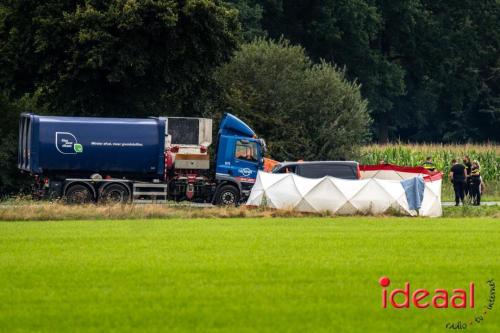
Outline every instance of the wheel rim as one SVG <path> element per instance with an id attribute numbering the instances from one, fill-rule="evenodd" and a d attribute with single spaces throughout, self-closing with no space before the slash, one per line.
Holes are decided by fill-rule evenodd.
<path id="1" fill-rule="evenodd" d="M 109 192 L 108 192 L 106 196 L 106 201 L 112 203 L 120 203 L 124 201 L 124 193 L 121 191 L 117 190 L 113 190 Z"/>
<path id="2" fill-rule="evenodd" d="M 85 203 L 89 201 L 89 195 L 88 191 L 82 190 L 73 191 L 70 197 L 70 202 L 73 203 Z"/>
<path id="3" fill-rule="evenodd" d="M 235 199 L 235 194 L 231 192 L 227 191 L 229 192 L 223 192 L 221 196 L 221 200 L 224 205 L 227 205 L 234 204 L 236 200 Z"/>

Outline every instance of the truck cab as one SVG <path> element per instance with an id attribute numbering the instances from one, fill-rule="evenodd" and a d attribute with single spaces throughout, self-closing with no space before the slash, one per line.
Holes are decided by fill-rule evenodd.
<path id="1" fill-rule="evenodd" d="M 216 180 L 218 184 L 218 188 L 213 201 L 222 204 L 231 204 L 236 203 L 245 198 L 249 195 L 251 189 L 255 182 L 258 170 L 262 170 L 264 165 L 265 143 L 264 139 L 259 139 L 254 131 L 240 119 L 233 115 L 225 113 L 221 121 L 217 139 L 218 141 L 215 160 L 216 164 Z"/>

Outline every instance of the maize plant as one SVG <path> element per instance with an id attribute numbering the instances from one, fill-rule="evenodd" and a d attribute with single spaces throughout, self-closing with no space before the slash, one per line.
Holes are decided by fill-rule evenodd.
<path id="1" fill-rule="evenodd" d="M 397 144 L 372 145 L 364 146 L 361 150 L 361 155 L 359 160 L 361 164 L 377 164 L 382 160 L 392 164 L 411 166 L 417 166 L 422 164 L 428 156 L 432 157 L 434 163 L 437 169 L 446 174 L 448 173 L 451 165 L 451 160 L 455 158 L 461 163 L 465 155 L 469 156 L 471 160 L 478 160 L 481 166 L 481 175 L 485 181 L 500 181 L 500 145 L 490 144 L 482 144 L 478 145 L 466 144 L 461 145 L 425 144 Z"/>

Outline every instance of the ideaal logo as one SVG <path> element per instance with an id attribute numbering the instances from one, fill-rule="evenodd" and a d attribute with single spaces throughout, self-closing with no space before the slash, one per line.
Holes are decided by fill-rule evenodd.
<path id="1" fill-rule="evenodd" d="M 422 309 L 432 307 L 438 309 L 451 307 L 456 309 L 475 308 L 475 285 L 473 281 L 469 283 L 468 289 L 453 289 L 450 291 L 443 289 L 436 289 L 432 292 L 422 288 L 418 288 L 412 292 L 409 281 L 405 283 L 404 288 L 396 288 L 389 292 L 387 289 L 392 281 L 387 277 L 381 277 L 378 282 L 382 288 L 382 308 L 385 309 L 389 306 L 397 309 L 410 308 L 411 304 L 416 308 Z M 447 322 L 444 328 L 452 330 L 464 330 L 482 323 L 488 313 L 492 311 L 495 302 L 496 286 L 494 279 L 491 279 L 486 282 L 489 288 L 489 293 L 487 303 L 482 309 L 480 314 L 474 314 L 474 317 L 467 320 L 461 320 L 457 322 Z M 395 297 L 402 296 L 403 300 L 398 302 Z"/>
<path id="2" fill-rule="evenodd" d="M 450 292 L 444 289 L 435 289 L 433 293 L 427 290 L 428 289 L 418 288 L 412 292 L 409 281 L 405 283 L 404 288 L 399 289 L 397 288 L 388 293 L 387 287 L 390 285 L 390 279 L 387 277 L 383 277 L 379 279 L 379 283 L 382 288 L 382 306 L 384 309 L 388 307 L 388 304 L 395 308 L 408 308 L 412 305 L 417 308 L 426 308 L 430 306 L 437 308 L 447 308 L 450 306 L 454 308 L 474 308 L 474 283 L 470 281 L 468 290 L 464 289 L 454 289 Z M 395 300 L 398 295 L 403 295 L 403 301 L 399 303 Z"/>
<path id="3" fill-rule="evenodd" d="M 83 147 L 72 133 L 66 132 L 56 132 L 55 137 L 55 141 L 56 149 L 62 154 L 75 154 L 83 152 Z"/>

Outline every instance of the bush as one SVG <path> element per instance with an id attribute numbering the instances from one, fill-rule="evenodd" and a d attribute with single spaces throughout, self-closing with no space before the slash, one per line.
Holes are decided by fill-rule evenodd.
<path id="1" fill-rule="evenodd" d="M 19 117 L 21 111 L 31 111 L 31 98 L 25 97 L 16 102 L 11 102 L 6 95 L 0 93 L 0 109 L 2 113 L 2 120 L 0 123 L 0 199 L 10 194 L 22 192 L 28 188 L 28 177 L 23 176 L 17 168 L 18 129 Z"/>
<path id="2" fill-rule="evenodd" d="M 349 82 L 345 77 L 345 72 L 331 64 L 324 62 L 315 65 L 306 55 L 303 47 L 291 45 L 283 39 L 276 42 L 258 39 L 251 43 L 242 45 L 230 62 L 222 66 L 216 73 L 216 79 L 225 92 L 222 109 L 238 115 L 267 140 L 272 157 L 281 160 L 312 159 L 349 159 L 356 155 L 358 147 L 367 139 L 371 122 L 367 109 L 367 102 L 361 97 L 359 85 L 355 82 Z"/>

